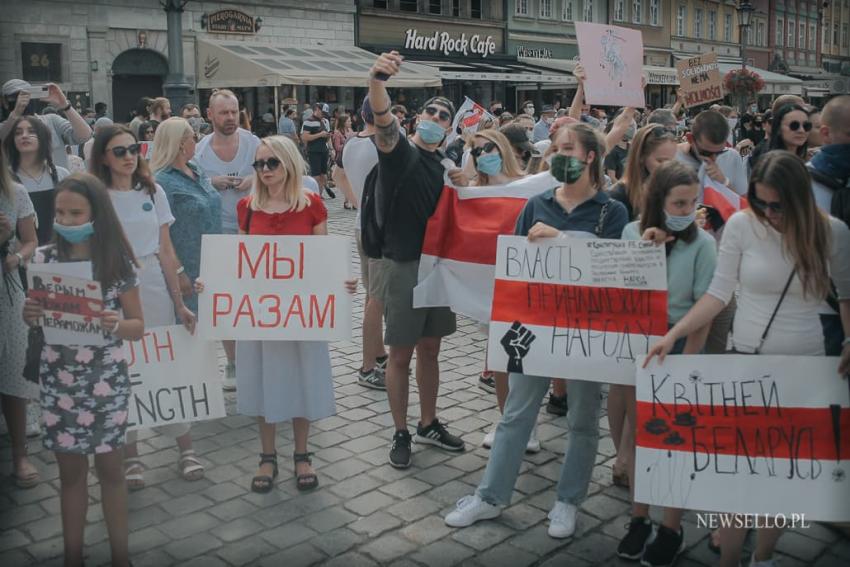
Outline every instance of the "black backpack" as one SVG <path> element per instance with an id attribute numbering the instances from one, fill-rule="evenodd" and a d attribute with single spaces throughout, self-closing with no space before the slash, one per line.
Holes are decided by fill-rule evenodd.
<path id="1" fill-rule="evenodd" d="M 813 181 L 820 183 L 833 191 L 830 214 L 835 217 L 843 221 L 850 227 L 850 179 L 843 183 L 841 179 L 826 175 L 808 164 L 807 168 Z"/>
<path id="2" fill-rule="evenodd" d="M 366 256 L 373 259 L 379 259 L 383 257 L 384 238 L 388 218 L 394 214 L 398 188 L 383 188 L 379 182 L 379 172 L 380 164 L 376 164 L 365 179 L 361 202 L 360 215 L 361 243 Z M 400 179 L 404 182 L 410 175 L 420 159 L 419 150 L 413 150 L 412 157 Z M 405 139 L 400 143 L 407 143 Z"/>

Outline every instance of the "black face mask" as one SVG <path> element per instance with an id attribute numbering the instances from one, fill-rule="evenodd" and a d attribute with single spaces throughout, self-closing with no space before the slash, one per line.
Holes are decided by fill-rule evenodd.
<path id="1" fill-rule="evenodd" d="M 492 113 L 494 115 L 497 117 L 501 116 L 504 112 L 504 108 L 500 107 L 493 110 Z"/>

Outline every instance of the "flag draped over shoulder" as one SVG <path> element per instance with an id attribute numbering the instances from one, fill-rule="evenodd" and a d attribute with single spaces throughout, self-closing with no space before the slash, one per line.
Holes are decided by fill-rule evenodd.
<path id="1" fill-rule="evenodd" d="M 465 315 L 482 322 L 489 321 L 492 301 L 498 235 L 513 234 L 516 221 L 528 198 L 560 185 L 547 171 L 501 186 L 457 188 L 446 184 L 434 213 L 428 221 L 418 273 L 418 284 L 414 290 L 413 304 L 415 308 L 446 306 L 456 313 Z"/>

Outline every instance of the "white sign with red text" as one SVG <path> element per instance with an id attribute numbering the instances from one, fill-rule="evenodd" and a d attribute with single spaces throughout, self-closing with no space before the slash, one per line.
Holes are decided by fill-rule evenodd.
<path id="1" fill-rule="evenodd" d="M 344 285 L 350 273 L 351 242 L 349 238 L 338 236 L 281 236 L 203 235 L 200 277 L 206 289 L 199 297 L 199 335 L 205 339 L 331 341 L 348 339 L 351 335 L 351 297 Z"/>

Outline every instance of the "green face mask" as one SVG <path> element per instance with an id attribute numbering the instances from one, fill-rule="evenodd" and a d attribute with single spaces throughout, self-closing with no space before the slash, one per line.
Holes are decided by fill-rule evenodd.
<path id="1" fill-rule="evenodd" d="M 555 179 L 562 183 L 573 184 L 580 178 L 587 164 L 583 161 L 573 156 L 567 156 L 560 154 L 556 154 L 552 159 L 550 169 L 551 173 Z"/>

